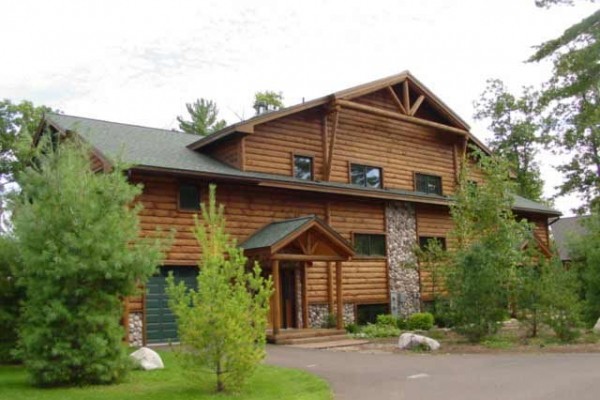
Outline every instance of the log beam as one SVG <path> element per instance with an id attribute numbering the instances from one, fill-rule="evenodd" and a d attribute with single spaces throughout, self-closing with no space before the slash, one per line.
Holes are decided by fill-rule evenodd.
<path id="1" fill-rule="evenodd" d="M 322 255 L 300 254 L 294 254 L 278 253 L 271 256 L 272 260 L 299 261 L 327 261 L 325 262 L 335 261 L 346 260 L 346 258 L 340 256 L 332 255 Z"/>
<path id="2" fill-rule="evenodd" d="M 409 81 L 405 80 L 402 85 L 403 91 L 403 103 L 404 107 L 407 111 L 410 110 L 410 102 L 409 91 L 408 82 Z"/>
<path id="3" fill-rule="evenodd" d="M 328 151 L 327 163 L 327 167 L 325 175 L 325 181 L 329 181 L 330 179 L 333 158 L 336 139 L 336 133 L 338 128 L 340 107 L 336 106 L 333 112 L 333 120 L 331 136 Z"/>
<path id="4" fill-rule="evenodd" d="M 273 335 L 278 335 L 281 325 L 281 303 L 280 305 L 281 287 L 279 273 L 279 260 L 272 260 L 272 275 L 274 286 L 274 291 L 273 295 L 274 297 L 272 314 L 273 330 Z"/>
<path id="5" fill-rule="evenodd" d="M 336 281 L 337 315 L 337 329 L 344 329 L 343 312 L 343 300 L 342 277 L 342 263 L 338 261 L 336 264 Z"/>
<path id="6" fill-rule="evenodd" d="M 424 95 L 420 95 L 410 109 L 408 114 L 411 116 L 414 116 L 423 102 L 425 98 L 425 96 Z"/>
<path id="7" fill-rule="evenodd" d="M 333 275 L 333 263 L 329 262 L 327 264 L 327 295 L 328 299 L 329 313 L 333 313 L 334 307 L 333 285 L 334 278 Z"/>
<path id="8" fill-rule="evenodd" d="M 375 107 L 346 100 L 336 100 L 340 105 L 346 108 L 352 109 L 384 117 L 391 118 L 414 123 L 419 125 L 426 126 L 461 135 L 466 137 L 468 135 L 468 131 L 443 124 L 426 120 L 412 116 L 404 115 L 400 113 L 386 110 Z"/>
<path id="9" fill-rule="evenodd" d="M 388 86 L 388 90 L 394 101 L 401 112 L 401 113 L 405 114 L 409 114 L 408 113 L 404 106 L 398 97 L 396 93 L 393 89 L 392 86 Z"/>
<path id="10" fill-rule="evenodd" d="M 304 329 L 309 329 L 309 323 L 308 318 L 309 320 L 308 307 L 308 294 L 307 296 L 308 288 L 308 281 L 307 277 L 308 269 L 308 263 L 304 262 L 303 264 L 301 278 L 302 276 L 302 291 L 301 295 L 302 307 L 302 320 Z"/>

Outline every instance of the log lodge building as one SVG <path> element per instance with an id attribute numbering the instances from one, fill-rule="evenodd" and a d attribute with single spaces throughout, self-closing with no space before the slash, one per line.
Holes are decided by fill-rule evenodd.
<path id="1" fill-rule="evenodd" d="M 132 344 L 163 343 L 176 340 L 176 328 L 164 291 L 167 271 L 194 286 L 200 250 L 191 232 L 193 214 L 199 212 L 199 202 L 206 201 L 208 184 L 217 183 L 217 201 L 224 205 L 228 231 L 274 281 L 275 293 L 271 301 L 270 340 L 292 329 L 322 327 L 330 314 L 335 316 L 338 330 L 346 323 L 366 319 L 379 311 L 405 315 L 416 312 L 432 297 L 427 274 L 418 268 L 413 248 L 433 237 L 445 244 L 452 225 L 448 204 L 456 188 L 461 162 L 472 162 L 469 148 L 474 145 L 489 153 L 488 149 L 470 133 L 468 125 L 408 71 L 237 123 L 205 137 L 183 133 L 58 114 L 47 114 L 44 121 L 45 127 L 61 135 L 77 134 L 93 148 L 92 167 L 99 172 L 108 168 L 116 156 L 133 166 L 128 171 L 130 182 L 143 184 L 141 226 L 144 234 L 175 229 L 175 239 L 157 274 L 150 280 L 143 295 L 127 300 L 124 321 L 129 327 L 128 339 Z M 535 238 L 544 249 L 549 245 L 548 218 L 560 214 L 544 205 L 516 196 L 514 212 L 535 224 Z M 481 182 L 482 176 L 475 171 L 471 180 Z"/>

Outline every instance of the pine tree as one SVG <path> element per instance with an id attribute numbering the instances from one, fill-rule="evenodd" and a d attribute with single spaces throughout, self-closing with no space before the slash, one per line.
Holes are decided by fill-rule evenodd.
<path id="1" fill-rule="evenodd" d="M 257 262 L 251 271 L 246 271 L 247 259 L 226 232 L 222 206 L 216 206 L 216 186 L 210 185 L 208 206 L 202 204 L 202 219 L 195 218 L 195 228 L 194 233 L 202 251 L 199 263 L 198 290 L 187 289 L 182 282 L 176 285 L 172 274 L 167 278 L 168 288 L 169 304 L 177 319 L 179 337 L 184 350 L 181 354 L 189 366 L 188 371 L 199 374 L 207 368 L 216 375 L 216 386 L 218 391 L 238 391 L 253 373 L 257 365 L 265 357 L 265 347 L 268 305 L 272 290 L 272 282 L 263 278 Z"/>
<path id="2" fill-rule="evenodd" d="M 190 121 L 185 120 L 183 116 L 178 116 L 177 119 L 181 130 L 187 133 L 205 136 L 222 129 L 226 126 L 226 121 L 218 118 L 219 111 L 215 102 L 203 98 L 199 98 L 195 102 L 186 104 L 186 108 L 191 119 Z"/>
<path id="3" fill-rule="evenodd" d="M 128 183 L 122 168 L 116 164 L 110 173 L 96 174 L 91 171 L 88 148 L 74 141 L 61 143 L 54 151 L 50 146 L 17 178 L 22 191 L 13 201 L 14 231 L 21 260 L 19 282 L 26 290 L 22 328 L 20 332 L 24 361 L 34 383 L 41 386 L 96 384 L 111 383 L 122 379 L 128 368 L 129 362 L 122 342 L 125 332 L 120 323 L 123 311 L 122 298 L 135 293 L 137 286 L 149 277 L 160 262 L 160 250 L 158 245 L 141 238 L 138 222 L 139 206 L 131 206 L 141 189 Z"/>

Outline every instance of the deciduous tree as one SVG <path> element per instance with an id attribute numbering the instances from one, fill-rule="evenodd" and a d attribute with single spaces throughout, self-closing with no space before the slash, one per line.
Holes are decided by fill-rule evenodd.
<path id="1" fill-rule="evenodd" d="M 455 227 L 451 234 L 451 238 L 457 247 L 452 256 L 452 261 L 447 279 L 451 310 L 457 330 L 465 334 L 470 340 L 475 342 L 496 331 L 499 322 L 506 315 L 509 303 L 515 298 L 516 282 L 516 268 L 521 262 L 520 246 L 524 241 L 529 228 L 526 222 L 516 220 L 512 212 L 514 183 L 509 180 L 509 166 L 507 162 L 498 157 L 489 157 L 477 152 L 478 164 L 485 177 L 485 182 L 475 187 L 468 182 L 468 171 L 466 165 L 463 169 L 455 202 L 451 204 L 451 214 Z"/>
<path id="2" fill-rule="evenodd" d="M 253 106 L 257 115 L 267 112 L 274 111 L 278 110 L 284 107 L 282 92 L 268 91 L 269 90 L 255 93 L 255 98 Z"/>
<path id="3" fill-rule="evenodd" d="M 542 128 L 541 107 L 539 99 L 539 94 L 530 87 L 524 87 L 522 95 L 518 97 L 510 93 L 500 79 L 488 80 L 487 88 L 476 105 L 476 110 L 475 118 L 489 121 L 489 129 L 495 134 L 489 144 L 496 154 L 507 159 L 516 174 L 516 193 L 532 200 L 540 200 L 543 192 L 543 184 L 538 163 L 536 159 L 541 145 L 547 140 L 542 135 Z"/>

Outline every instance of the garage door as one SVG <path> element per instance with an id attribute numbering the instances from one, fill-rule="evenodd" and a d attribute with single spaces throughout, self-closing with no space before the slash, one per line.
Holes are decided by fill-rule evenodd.
<path id="1" fill-rule="evenodd" d="M 166 343 L 178 341 L 177 334 L 177 327 L 174 315 L 170 310 L 168 306 L 168 298 L 165 292 L 166 286 L 166 278 L 171 270 L 177 282 L 183 281 L 187 287 L 196 288 L 197 284 L 198 267 L 191 267 L 161 267 L 158 274 L 150 278 L 147 284 L 146 309 L 146 335 L 147 343 Z"/>

